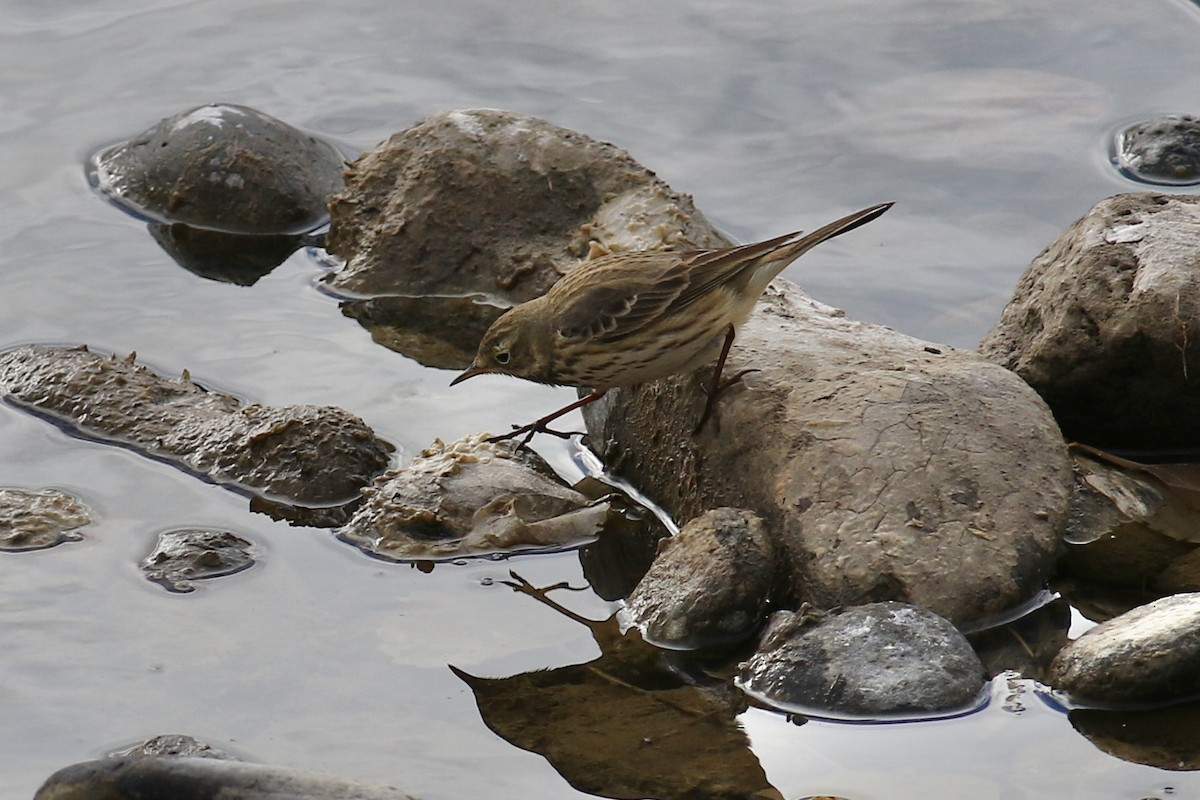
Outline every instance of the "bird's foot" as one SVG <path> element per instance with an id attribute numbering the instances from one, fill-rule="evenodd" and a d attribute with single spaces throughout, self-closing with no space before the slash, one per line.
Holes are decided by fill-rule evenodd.
<path id="1" fill-rule="evenodd" d="M 522 426 L 513 425 L 513 430 L 508 433 L 490 437 L 484 441 L 491 443 L 496 443 L 524 436 L 519 445 L 521 447 L 527 446 L 534 436 L 539 433 L 545 433 L 563 439 L 568 439 L 574 435 L 584 436 L 587 432 L 579 431 L 561 431 L 553 429 L 539 421 Z"/>
<path id="2" fill-rule="evenodd" d="M 747 374 L 762 371 L 756 368 L 748 368 L 740 371 L 728 378 L 712 386 L 703 387 L 707 400 L 704 411 L 699 422 L 692 432 L 694 436 L 699 435 L 711 417 L 718 433 L 720 428 L 719 419 L 716 413 L 716 402 L 720 395 L 737 383 Z"/>

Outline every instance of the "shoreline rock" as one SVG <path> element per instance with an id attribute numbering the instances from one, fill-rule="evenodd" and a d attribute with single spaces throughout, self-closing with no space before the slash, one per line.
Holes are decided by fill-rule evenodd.
<path id="1" fill-rule="evenodd" d="M 705 399 L 698 386 L 708 371 L 614 392 L 583 410 L 594 447 L 604 462 L 664 506 L 678 520 L 688 520 L 716 505 L 740 506 L 761 514 L 783 560 L 785 606 L 828 608 L 893 599 L 919 605 L 960 624 L 995 616 L 1033 596 L 1050 575 L 1068 511 L 1072 475 L 1063 440 L 1046 406 L 1018 377 L 970 352 L 934 345 L 847 317 L 808 298 L 784 280 L 775 282 L 739 334 L 726 370 L 757 369 L 719 399 L 719 421 L 693 439 L 691 432 Z"/>
<path id="2" fill-rule="evenodd" d="M 122 359 L 89 351 L 86 347 L 27 345 L 0 353 L 0 392 L 19 406 L 66 424 L 86 436 L 128 447 L 151 457 L 159 458 L 209 480 L 290 505 L 326 507 L 357 500 L 359 489 L 388 464 L 393 446 L 377 438 L 361 419 L 335 406 L 269 406 L 243 403 L 233 396 L 207 390 L 184 375 L 173 381 L 136 364 L 133 356 Z"/>
<path id="3" fill-rule="evenodd" d="M 1200 450 L 1200 379 L 1200 331 L 1192 330 L 1192 321 L 1200 317 L 1200 275 L 1194 267 L 1200 260 L 1200 196 L 1147 193 L 1120 194 L 1100 201 L 1031 262 L 997 323 L 980 343 L 980 354 L 1020 375 L 1046 400 L 1067 437 L 1107 450 L 1182 452 Z"/>

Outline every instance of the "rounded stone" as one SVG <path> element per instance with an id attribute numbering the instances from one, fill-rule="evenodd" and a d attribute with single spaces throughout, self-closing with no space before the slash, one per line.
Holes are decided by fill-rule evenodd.
<path id="1" fill-rule="evenodd" d="M 1101 702 L 1159 702 L 1183 699 L 1200 692 L 1200 592 L 1165 597 L 1117 616 L 1091 629 L 1065 647 L 1052 662 L 1048 681 L 1056 688 L 1067 692 L 1076 699 Z"/>
<path id="2" fill-rule="evenodd" d="M 1135 123 L 1122 129 L 1115 137 L 1115 160 L 1119 169 L 1127 176 L 1146 183 L 1180 185 L 1200 184 L 1200 117 L 1183 114 L 1168 114 Z"/>
<path id="3" fill-rule="evenodd" d="M 780 612 L 773 619 L 755 654 L 742 667 L 737 681 L 744 690 L 776 707 L 826 710 L 841 715 L 876 717 L 903 714 L 923 714 L 964 710 L 981 701 L 985 669 L 968 642 L 951 623 L 931 612 L 911 605 L 889 601 L 839 610 L 830 613 Z"/>
<path id="4" fill-rule="evenodd" d="M 196 227 L 242 234 L 284 234 L 310 231 L 327 221 L 327 199 L 342 186 L 343 155 L 331 144 L 251 107 L 211 103 L 166 118 L 140 135 L 107 148 L 92 157 L 93 180 L 100 191 L 131 213 L 161 223 L 182 223 Z"/>
<path id="5" fill-rule="evenodd" d="M 1200 197 L 1149 193 L 1120 194 L 1100 201 L 1054 241 L 1026 269 L 1000 319 L 980 344 L 979 353 L 1018 374 L 1044 398 L 1067 437 L 1106 450 L 1179 452 L 1200 447 L 1200 380 L 1200 340 L 1193 326 L 1200 313 Z"/>
<path id="6" fill-rule="evenodd" d="M 731 507 L 711 510 L 687 523 L 676 536 L 660 541 L 658 555 L 621 610 L 621 623 L 637 627 L 647 641 L 668 648 L 689 648 L 726 643 L 746 638 L 761 625 L 771 592 L 776 561 L 761 518 L 751 512 Z"/>

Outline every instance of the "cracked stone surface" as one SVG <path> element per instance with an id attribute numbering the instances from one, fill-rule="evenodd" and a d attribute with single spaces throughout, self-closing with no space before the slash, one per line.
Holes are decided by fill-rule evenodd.
<path id="1" fill-rule="evenodd" d="M 1096 204 L 1029 265 L 999 321 L 981 342 L 980 353 L 1019 374 L 1047 400 L 1066 436 L 1104 449 L 1175 450 L 1200 448 L 1200 379 L 1200 330 L 1195 325 L 1200 309 L 1200 197 L 1151 193 L 1120 194 Z"/>
<path id="2" fill-rule="evenodd" d="M 592 441 L 605 463 L 665 506 L 681 524 L 715 506 L 736 506 L 760 514 L 781 558 L 782 586 L 778 600 L 791 608 L 805 601 L 820 609 L 893 599 L 919 605 L 960 624 L 989 617 L 1021 603 L 1040 588 L 1051 571 L 1069 506 L 1073 474 L 1062 437 L 1043 401 L 1018 377 L 970 352 L 930 344 L 878 326 L 847 319 L 841 312 L 813 301 L 788 282 L 776 280 L 738 336 L 726 370 L 757 369 L 720 397 L 718 422 L 694 438 L 691 432 L 702 410 L 708 370 L 613 393 L 584 409 Z"/>

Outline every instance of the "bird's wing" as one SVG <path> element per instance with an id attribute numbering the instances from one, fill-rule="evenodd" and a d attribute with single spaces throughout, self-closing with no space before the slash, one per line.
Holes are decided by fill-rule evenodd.
<path id="1" fill-rule="evenodd" d="M 620 258 L 607 257 L 586 263 L 570 273 L 551 291 L 556 295 L 552 304 L 555 309 L 554 327 L 562 337 L 574 339 L 592 339 L 599 342 L 617 341 L 643 328 L 666 313 L 689 284 L 688 272 L 679 253 L 648 252 L 631 259 L 627 253 Z"/>
<path id="2" fill-rule="evenodd" d="M 696 251 L 685 255 L 683 266 L 688 274 L 688 285 L 674 301 L 674 311 L 685 308 L 718 286 L 729 283 L 735 290 L 744 286 L 748 277 L 745 273 L 751 272 L 768 256 L 779 250 L 802 233 L 798 231 L 767 240 L 731 248 Z"/>

